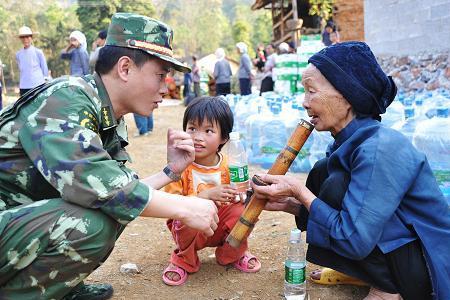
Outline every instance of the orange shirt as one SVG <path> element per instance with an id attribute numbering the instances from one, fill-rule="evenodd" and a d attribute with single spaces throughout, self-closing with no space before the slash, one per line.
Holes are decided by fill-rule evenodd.
<path id="1" fill-rule="evenodd" d="M 230 183 L 230 179 L 228 167 L 227 157 L 219 153 L 220 160 L 216 166 L 204 166 L 194 162 L 184 170 L 179 181 L 168 184 L 165 188 L 166 192 L 174 194 L 180 194 L 185 196 L 196 195 L 204 190 L 206 190 L 219 185 Z"/>

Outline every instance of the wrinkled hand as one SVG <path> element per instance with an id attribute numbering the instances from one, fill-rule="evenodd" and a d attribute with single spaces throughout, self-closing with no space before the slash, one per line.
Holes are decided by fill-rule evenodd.
<path id="1" fill-rule="evenodd" d="M 237 197 L 239 194 L 236 188 L 228 184 L 218 186 L 205 190 L 198 194 L 199 197 L 209 199 L 214 201 L 223 202 L 236 202 L 236 197 L 239 201 L 239 197 Z"/>
<path id="2" fill-rule="evenodd" d="M 218 226 L 219 218 L 217 214 L 217 208 L 215 204 L 211 201 L 194 197 L 186 197 L 186 204 L 189 208 L 186 216 L 181 219 L 184 224 L 189 227 L 203 232 L 208 236 L 212 236 L 217 228 Z"/>
<path id="3" fill-rule="evenodd" d="M 295 197 L 295 186 L 300 184 L 296 182 L 296 179 L 289 176 L 281 175 L 257 174 L 264 182 L 268 184 L 267 186 L 261 186 L 254 184 L 251 180 L 251 186 L 253 189 L 255 197 L 265 200 L 270 201 L 276 201 L 288 197 Z"/>
<path id="4" fill-rule="evenodd" d="M 195 157 L 195 150 L 191 136 L 185 132 L 169 128 L 167 135 L 167 162 L 173 172 L 180 174 L 194 161 Z"/>
<path id="5" fill-rule="evenodd" d="M 293 200 L 306 206 L 308 210 L 312 202 L 316 197 L 310 190 L 303 185 L 294 177 L 283 175 L 274 175 L 264 174 L 259 176 L 264 182 L 268 184 L 267 186 L 258 186 L 252 182 L 251 184 L 256 198 L 266 200 L 266 201 L 279 204 L 268 205 L 267 208 L 272 209 L 279 208 L 285 211 L 288 206 L 291 206 Z"/>

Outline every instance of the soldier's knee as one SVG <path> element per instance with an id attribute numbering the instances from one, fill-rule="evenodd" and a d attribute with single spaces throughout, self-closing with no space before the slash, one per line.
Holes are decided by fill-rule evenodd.
<path id="1" fill-rule="evenodd" d="M 119 233 L 121 225 L 113 219 L 99 210 L 88 210 L 85 214 L 83 218 L 89 222 L 87 228 L 87 235 L 93 244 L 97 247 L 99 252 L 109 252 L 113 248 Z"/>

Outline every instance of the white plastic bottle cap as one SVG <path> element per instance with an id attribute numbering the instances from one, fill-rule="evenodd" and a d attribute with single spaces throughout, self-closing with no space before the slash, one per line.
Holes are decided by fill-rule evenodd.
<path id="1" fill-rule="evenodd" d="M 228 135 L 230 136 L 230 140 L 239 140 L 240 136 L 239 132 L 232 132 Z"/>
<path id="2" fill-rule="evenodd" d="M 301 238 L 301 231 L 299 229 L 295 228 L 296 229 L 292 229 L 290 235 L 290 240 L 300 240 Z"/>

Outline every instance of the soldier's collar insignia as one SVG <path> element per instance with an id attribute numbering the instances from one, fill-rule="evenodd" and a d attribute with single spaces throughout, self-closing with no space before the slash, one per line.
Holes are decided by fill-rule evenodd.
<path id="1" fill-rule="evenodd" d="M 106 130 L 114 127 L 117 126 L 115 122 L 115 118 L 113 118 L 112 110 L 110 106 L 103 106 L 101 109 L 102 128 L 104 130 Z"/>

